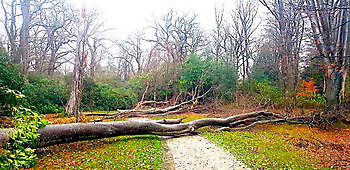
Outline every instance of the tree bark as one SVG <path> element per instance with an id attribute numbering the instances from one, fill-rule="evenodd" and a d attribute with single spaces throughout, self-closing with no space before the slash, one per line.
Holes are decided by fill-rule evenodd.
<path id="1" fill-rule="evenodd" d="M 36 148 L 59 144 L 80 141 L 125 135 L 131 135 L 152 134 L 169 136 L 190 133 L 199 128 L 207 126 L 229 126 L 233 124 L 237 121 L 241 121 L 246 119 L 251 122 L 251 118 L 256 118 L 257 120 L 261 120 L 272 118 L 276 118 L 276 116 L 269 112 L 259 111 L 261 112 L 255 112 L 233 116 L 225 118 L 210 118 L 200 119 L 185 123 L 179 123 L 182 119 L 171 120 L 149 121 L 127 121 L 107 122 L 85 123 L 78 123 L 54 125 L 50 125 L 38 130 L 39 137 Z M 9 133 L 14 129 L 0 129 L 0 144 L 5 144 L 9 139 Z"/>
<path id="2" fill-rule="evenodd" d="M 346 65 L 344 65 L 348 59 L 349 29 L 348 14 L 349 16 L 348 6 L 349 8 L 349 2 L 345 0 L 335 1 L 311 0 L 305 0 L 306 7 L 305 11 L 310 21 L 310 25 L 313 33 L 314 43 L 320 55 L 324 60 L 324 62 L 328 68 L 325 73 L 325 80 L 324 86 L 325 92 L 325 96 L 329 105 L 338 104 L 341 91 L 343 91 L 342 82 L 345 78 Z"/>
<path id="3" fill-rule="evenodd" d="M 81 100 L 83 84 L 84 70 L 87 61 L 87 57 L 85 53 L 86 36 L 87 34 L 88 26 L 85 17 L 85 9 L 83 9 L 82 12 L 82 16 L 80 21 L 83 26 L 83 28 L 79 30 L 78 35 L 77 43 L 75 60 L 74 60 L 73 81 L 70 93 L 70 97 L 65 108 L 65 111 L 69 117 L 70 116 L 75 115 L 77 118 L 77 122 L 79 122 L 80 113 L 79 109 L 80 109 Z"/>
<path id="4" fill-rule="evenodd" d="M 31 17 L 30 16 L 30 0 L 22 0 L 21 2 L 20 0 L 22 15 L 22 24 L 20 32 L 20 51 L 22 59 L 22 66 L 23 72 L 26 76 L 28 74 L 29 64 L 29 37 L 30 21 Z"/>

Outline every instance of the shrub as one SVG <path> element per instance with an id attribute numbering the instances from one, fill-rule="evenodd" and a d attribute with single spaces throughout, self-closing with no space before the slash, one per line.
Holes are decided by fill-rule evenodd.
<path id="1" fill-rule="evenodd" d="M 214 97 L 225 100 L 234 100 L 234 93 L 236 89 L 237 75 L 234 67 L 228 64 L 224 63 L 218 62 L 209 57 L 203 61 L 198 55 L 192 55 L 187 58 L 187 62 L 183 64 L 180 73 L 180 79 L 178 80 L 179 88 L 183 91 L 188 92 L 192 92 L 196 90 L 203 91 L 209 90 L 211 87 L 214 91 Z"/>
<path id="2" fill-rule="evenodd" d="M 214 87 L 214 91 L 215 97 L 224 101 L 233 101 L 235 97 L 236 88 L 238 76 L 236 70 L 232 65 L 224 63 L 219 63 L 211 60 L 211 65 L 209 69 L 210 74 L 209 75 L 209 76 L 211 80 L 211 86 Z"/>
<path id="3" fill-rule="evenodd" d="M 140 75 L 131 77 L 131 79 L 127 81 L 128 88 L 129 86 L 132 90 L 134 92 L 139 96 L 141 96 L 143 94 L 148 82 L 152 75 L 150 74 L 142 74 Z"/>
<path id="4" fill-rule="evenodd" d="M 279 106 L 284 104 L 284 96 L 282 91 L 279 87 L 271 85 L 269 82 L 270 81 L 265 81 L 261 82 L 257 82 L 256 87 L 257 85 L 257 98 L 259 103 L 262 104 L 267 104 Z"/>
<path id="5" fill-rule="evenodd" d="M 259 68 L 255 67 L 254 68 L 255 64 L 252 69 L 251 78 L 258 81 L 263 82 L 263 81 L 278 82 L 279 77 L 279 73 L 277 72 L 271 71 L 273 70 L 269 70 L 266 68 Z"/>
<path id="6" fill-rule="evenodd" d="M 8 61 L 0 56 L 0 86 L 6 87 L 13 90 L 17 90 L 20 91 L 24 84 L 25 80 L 25 79 L 22 73 L 21 75 L 20 69 L 9 61 Z"/>
<path id="7" fill-rule="evenodd" d="M 84 110 L 95 110 L 94 105 L 95 101 L 96 102 L 99 95 L 97 88 L 99 88 L 98 87 L 94 81 L 89 77 L 84 77 L 83 82 L 83 89 L 81 105 L 81 109 Z"/>
<path id="8" fill-rule="evenodd" d="M 0 87 L 0 115 L 8 116 L 12 114 L 12 110 L 10 109 L 14 106 L 17 106 L 21 104 L 24 97 L 19 91 L 12 90 L 4 87 Z"/>
<path id="9" fill-rule="evenodd" d="M 37 129 L 45 127 L 49 122 L 43 118 L 43 117 L 29 109 L 17 106 L 18 103 L 21 103 L 18 100 L 24 97 L 20 92 L 4 88 L 0 88 L 1 92 L 0 97 L 3 105 L 9 106 L 8 110 L 9 109 L 13 118 L 14 116 L 15 123 L 14 121 L 15 126 L 14 130 L 9 134 L 9 139 L 8 144 L 4 145 L 3 150 L 0 154 L 0 169 L 13 169 L 28 168 L 34 165 L 37 159 L 35 153 L 35 149 L 31 149 L 36 146 L 35 145 L 39 136 Z M 1 99 L 12 99 L 4 101 Z"/>
<path id="10" fill-rule="evenodd" d="M 317 93 L 319 90 L 317 86 L 316 86 L 313 78 L 310 78 L 309 81 L 302 80 L 301 87 L 300 85 L 299 92 L 295 95 L 297 95 L 297 99 L 298 101 L 297 105 L 300 106 L 313 106 L 311 105 L 317 106 L 321 106 L 326 104 L 326 100 L 325 99 L 322 95 Z"/>
<path id="11" fill-rule="evenodd" d="M 42 114 L 51 113 L 56 113 L 64 111 L 64 107 L 67 101 L 69 89 L 62 83 L 58 81 L 39 75 L 29 75 L 28 78 L 29 83 L 24 86 L 23 91 L 24 95 L 28 97 L 25 98 L 25 106 L 33 109 L 33 110 Z"/>
<path id="12" fill-rule="evenodd" d="M 252 79 L 248 79 L 246 82 L 241 85 L 240 84 L 240 88 L 244 93 L 249 95 L 253 97 L 254 101 L 250 102 L 253 103 L 260 105 L 269 105 L 280 106 L 284 104 L 285 100 L 283 94 L 282 89 L 277 86 L 272 85 L 271 81 L 266 80 L 262 81 L 257 81 Z"/>
<path id="13" fill-rule="evenodd" d="M 115 88 L 108 84 L 101 83 L 97 83 L 95 88 L 91 89 L 93 92 L 90 91 L 90 94 L 92 94 L 95 96 L 91 96 L 93 100 L 90 103 L 89 107 L 85 107 L 85 109 L 96 110 L 109 110 L 126 109 L 135 107 L 137 103 L 137 96 L 132 90 L 124 88 Z M 88 91 L 83 91 L 83 93 L 87 92 Z M 87 96 L 83 94 L 83 96 Z"/>

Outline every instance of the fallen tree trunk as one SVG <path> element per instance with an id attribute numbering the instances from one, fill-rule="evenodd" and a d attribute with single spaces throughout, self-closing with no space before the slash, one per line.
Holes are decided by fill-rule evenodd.
<path id="1" fill-rule="evenodd" d="M 200 119 L 185 123 L 180 123 L 182 119 L 151 121 L 127 121 L 107 122 L 85 123 L 75 123 L 69 124 L 49 125 L 37 131 L 40 135 L 37 143 L 37 147 L 42 147 L 59 144 L 78 141 L 111 137 L 123 135 L 131 135 L 152 134 L 170 136 L 187 133 L 190 133 L 199 128 L 206 126 L 217 126 L 228 127 L 238 121 L 251 121 L 251 118 L 257 118 L 260 120 L 264 120 L 274 118 L 279 118 L 279 117 L 269 112 L 259 111 L 261 112 L 255 112 L 237 115 L 225 118 L 210 118 Z M 5 144 L 9 139 L 9 133 L 14 129 L 0 129 L 0 144 Z"/>

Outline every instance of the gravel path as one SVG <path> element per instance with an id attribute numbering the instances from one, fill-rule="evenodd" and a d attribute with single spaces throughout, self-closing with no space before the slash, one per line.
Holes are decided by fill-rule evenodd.
<path id="1" fill-rule="evenodd" d="M 173 158 L 175 170 L 221 170 L 244 169 L 249 169 L 235 158 L 231 154 L 227 152 L 222 148 L 218 146 L 211 141 L 199 136 L 185 136 L 183 137 L 168 139 L 166 141 L 169 151 Z"/>
<path id="2" fill-rule="evenodd" d="M 169 158 L 166 161 L 167 169 L 171 170 L 175 169 L 176 170 L 231 170 L 235 169 L 236 170 L 249 169 L 244 164 L 239 161 L 228 152 L 222 148 L 211 141 L 200 136 L 185 136 L 176 138 L 168 137 L 160 137 L 160 139 L 165 140 L 167 145 L 168 149 L 167 155 L 164 155 Z M 145 121 L 150 120 L 147 118 L 129 118 L 129 120 Z"/>

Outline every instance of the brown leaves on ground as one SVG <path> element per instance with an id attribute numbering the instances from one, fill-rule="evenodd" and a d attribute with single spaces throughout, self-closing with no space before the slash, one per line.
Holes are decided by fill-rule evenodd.
<path id="1" fill-rule="evenodd" d="M 70 117 L 64 116 L 66 117 L 60 117 L 60 115 L 58 114 L 47 114 L 46 113 L 45 118 L 48 120 L 53 124 L 61 124 L 76 123 L 76 117 Z M 95 119 L 99 118 L 99 116 L 86 116 L 82 115 L 79 122 L 84 123 L 92 121 Z"/>
<path id="2" fill-rule="evenodd" d="M 323 130 L 318 128 L 311 128 L 305 125 L 299 125 L 281 124 L 275 125 L 271 124 L 269 125 L 262 125 L 253 129 L 260 131 L 272 131 L 280 135 L 292 145 L 295 146 L 301 150 L 307 151 L 310 155 L 316 159 L 321 160 L 318 164 L 322 167 L 341 169 L 346 169 L 350 168 L 350 125 L 346 125 L 341 127 L 337 126 L 332 127 L 327 130 Z"/>

